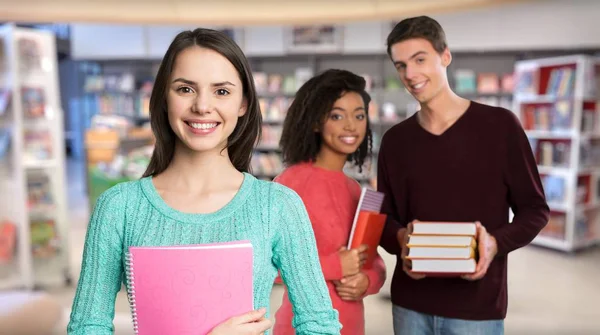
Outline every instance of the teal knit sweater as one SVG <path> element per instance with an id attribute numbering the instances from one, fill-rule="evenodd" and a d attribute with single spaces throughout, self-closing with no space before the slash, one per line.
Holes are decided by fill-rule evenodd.
<path id="1" fill-rule="evenodd" d="M 256 308 L 265 307 L 269 310 L 270 296 L 274 280 L 279 270 L 288 288 L 294 314 L 293 324 L 297 334 L 339 334 L 341 328 L 337 311 L 333 309 L 319 261 L 314 234 L 303 202 L 296 193 L 282 185 L 258 180 L 246 172 L 241 188 L 231 201 L 218 211 L 207 214 L 193 214 L 180 212 L 168 206 L 162 199 L 155 188 L 150 177 L 120 184 L 106 191 L 99 197 L 90 220 L 85 242 L 82 267 L 67 334 L 112 334 L 115 299 L 123 281 L 128 288 L 125 272 L 127 246 L 156 246 L 213 243 L 240 240 L 251 240 L 254 252 L 254 304 Z"/>

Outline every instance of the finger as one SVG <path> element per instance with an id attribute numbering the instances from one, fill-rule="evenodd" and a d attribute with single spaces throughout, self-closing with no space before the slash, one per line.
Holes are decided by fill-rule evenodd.
<path id="1" fill-rule="evenodd" d="M 347 296 L 343 297 L 339 297 L 344 301 L 358 301 L 358 297 L 354 296 Z"/>
<path id="2" fill-rule="evenodd" d="M 471 281 L 476 281 L 482 278 L 484 276 L 481 273 L 477 272 L 472 274 L 462 276 L 463 279 Z"/>
<path id="3" fill-rule="evenodd" d="M 403 247 L 401 251 L 401 259 L 404 260 L 405 260 L 408 255 L 408 249 L 407 247 Z"/>
<path id="4" fill-rule="evenodd" d="M 361 253 L 363 253 L 367 251 L 368 249 L 368 245 L 364 244 L 363 244 L 359 246 L 358 251 Z"/>
<path id="5" fill-rule="evenodd" d="M 487 267 L 482 267 L 481 269 L 477 269 L 473 274 L 470 274 L 463 276 L 463 278 L 469 280 L 473 281 L 481 279 L 485 275 L 487 271 Z"/>
<path id="6" fill-rule="evenodd" d="M 263 319 L 261 320 L 256 322 L 250 323 L 245 324 L 244 327 L 245 328 L 252 333 L 255 333 L 264 332 L 270 328 L 272 327 L 272 321 L 268 319 Z"/>
<path id="7" fill-rule="evenodd" d="M 345 297 L 341 298 L 343 301 L 357 301 L 357 299 L 350 297 Z"/>
<path id="8" fill-rule="evenodd" d="M 410 222 L 407 226 L 407 233 L 409 233 L 405 235 L 407 235 L 413 232 L 413 226 L 414 224 L 419 222 L 419 220 L 414 220 Z"/>
<path id="9" fill-rule="evenodd" d="M 343 298 L 352 298 L 356 296 L 357 294 L 356 290 L 351 292 L 342 292 L 338 293 L 339 296 Z"/>
<path id="10" fill-rule="evenodd" d="M 426 277 L 426 275 L 418 273 L 415 273 L 409 270 L 408 272 L 409 276 L 413 279 L 418 280 L 422 279 Z"/>
<path id="11" fill-rule="evenodd" d="M 236 324 L 243 324 L 259 320 L 266 314 L 266 309 L 264 308 L 260 308 L 260 309 L 252 311 L 232 318 L 233 323 Z"/>
<path id="12" fill-rule="evenodd" d="M 337 251 L 343 251 L 348 249 L 344 246 L 340 247 L 341 248 Z"/>
<path id="13" fill-rule="evenodd" d="M 403 265 L 403 269 L 404 271 L 410 278 L 418 280 L 418 279 L 422 279 L 426 277 L 427 276 L 423 274 L 413 273 L 411 269 L 404 264 Z"/>
<path id="14" fill-rule="evenodd" d="M 355 287 L 341 287 L 335 291 L 337 291 L 339 293 L 349 294 L 353 294 L 357 291 Z"/>

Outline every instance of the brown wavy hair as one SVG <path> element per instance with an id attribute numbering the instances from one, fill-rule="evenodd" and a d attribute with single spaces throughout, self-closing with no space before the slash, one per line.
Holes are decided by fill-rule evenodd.
<path id="1" fill-rule="evenodd" d="M 284 164 L 291 165 L 302 162 L 314 161 L 321 147 L 322 143 L 321 132 L 315 132 L 315 127 L 321 130 L 326 118 L 329 114 L 335 102 L 346 92 L 356 92 L 361 96 L 365 105 L 367 128 L 365 137 L 356 152 L 348 156 L 348 161 L 352 161 L 362 172 L 362 167 L 372 147 L 372 135 L 368 113 L 368 109 L 371 98 L 365 89 L 366 85 L 364 78 L 346 70 L 331 69 L 325 71 L 309 80 L 298 90 L 292 103 L 288 109 L 284 123 L 280 143 Z"/>
<path id="2" fill-rule="evenodd" d="M 228 139 L 227 144 L 228 155 L 235 168 L 241 172 L 250 172 L 250 165 L 253 148 L 261 136 L 262 120 L 261 114 L 253 78 L 249 63 L 239 46 L 225 33 L 211 29 L 199 28 L 192 31 L 183 31 L 176 36 L 170 45 L 160 65 L 150 98 L 150 122 L 156 141 L 152 157 L 143 177 L 154 176 L 164 171 L 170 164 L 174 154 L 177 137 L 169 124 L 167 112 L 167 99 L 168 85 L 174 64 L 178 54 L 189 47 L 198 46 L 209 49 L 219 53 L 231 62 L 239 74 L 243 87 L 243 93 L 248 105 L 246 113 L 238 119 L 235 129 Z"/>

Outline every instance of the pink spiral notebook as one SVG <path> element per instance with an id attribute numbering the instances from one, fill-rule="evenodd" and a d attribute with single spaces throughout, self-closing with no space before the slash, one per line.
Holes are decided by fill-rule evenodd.
<path id="1" fill-rule="evenodd" d="M 127 278 L 129 285 L 128 293 L 133 319 L 135 333 L 141 335 L 167 335 L 172 334 L 183 335 L 192 334 L 197 335 L 206 334 L 219 324 L 233 316 L 243 314 L 253 309 L 253 250 L 250 241 L 240 241 L 202 245 L 190 245 L 159 247 L 130 247 L 127 262 Z"/>

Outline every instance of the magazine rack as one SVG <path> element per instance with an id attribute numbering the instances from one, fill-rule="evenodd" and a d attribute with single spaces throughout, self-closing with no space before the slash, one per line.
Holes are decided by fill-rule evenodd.
<path id="1" fill-rule="evenodd" d="M 69 268 L 67 215 L 63 118 L 60 103 L 57 56 L 54 35 L 50 32 L 21 28 L 11 25 L 0 26 L 0 244 L 0 289 L 45 287 L 72 282 Z"/>

